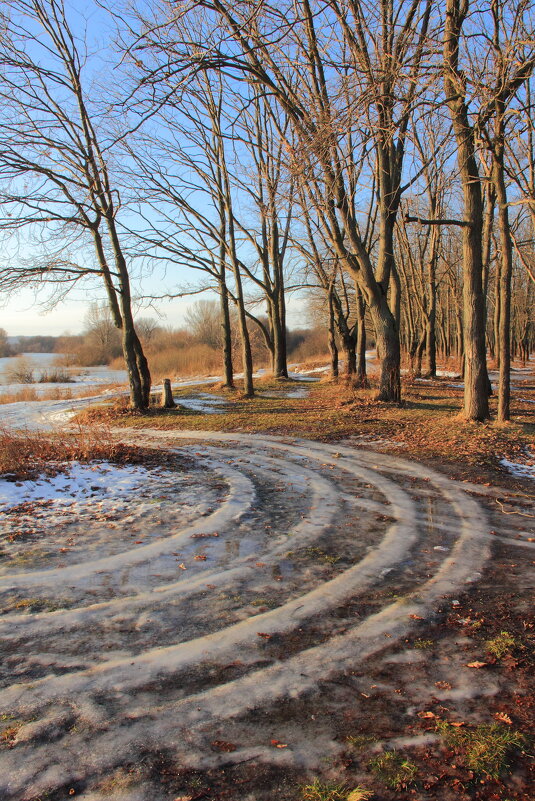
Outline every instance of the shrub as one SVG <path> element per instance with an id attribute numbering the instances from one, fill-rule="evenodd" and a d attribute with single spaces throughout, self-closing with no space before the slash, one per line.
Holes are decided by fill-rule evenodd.
<path id="1" fill-rule="evenodd" d="M 34 375 L 35 366 L 33 362 L 24 356 L 14 358 L 9 365 L 5 369 L 4 373 L 8 383 L 29 384 L 35 383 L 35 373 Z"/>
<path id="2" fill-rule="evenodd" d="M 72 383 L 73 379 L 69 373 L 63 370 L 57 368 L 49 371 L 43 371 L 40 375 L 38 379 L 39 383 Z"/>

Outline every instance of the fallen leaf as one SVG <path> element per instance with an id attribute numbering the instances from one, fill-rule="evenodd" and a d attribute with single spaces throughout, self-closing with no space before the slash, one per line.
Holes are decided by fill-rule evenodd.
<path id="1" fill-rule="evenodd" d="M 210 745 L 218 750 L 226 752 L 232 752 L 236 750 L 237 746 L 231 742 L 221 741 L 213 741 Z"/>
<path id="2" fill-rule="evenodd" d="M 487 663 L 486 662 L 474 661 L 475 662 L 468 663 L 467 662 L 466 667 L 479 669 L 487 665 Z"/>
<path id="3" fill-rule="evenodd" d="M 180 569 L 185 570 L 187 569 L 185 565 L 183 564 L 185 563 L 180 563 L 178 566 Z"/>
<path id="4" fill-rule="evenodd" d="M 429 719 L 433 719 L 437 717 L 436 714 L 430 711 L 422 711 L 417 713 L 419 718 Z"/>
<path id="5" fill-rule="evenodd" d="M 502 660 L 502 664 L 509 669 L 513 669 L 517 667 L 518 663 L 518 662 L 514 657 L 513 655 L 509 654 L 508 654 L 504 656 Z"/>
<path id="6" fill-rule="evenodd" d="M 271 634 L 262 632 L 257 632 L 257 636 L 261 637 L 265 639 L 271 639 Z"/>
<path id="7" fill-rule="evenodd" d="M 206 561 L 207 557 L 206 555 L 201 554 L 194 556 L 194 560 L 199 561 Z"/>

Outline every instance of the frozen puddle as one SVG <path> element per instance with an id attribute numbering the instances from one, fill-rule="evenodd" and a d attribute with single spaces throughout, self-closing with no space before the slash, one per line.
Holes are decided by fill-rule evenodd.
<path id="1" fill-rule="evenodd" d="M 316 766 L 318 757 L 298 725 L 283 754 L 268 744 L 273 736 L 269 711 L 356 666 L 394 640 L 407 636 L 416 621 L 426 618 L 448 593 L 458 592 L 477 578 L 490 551 L 483 509 L 454 483 L 429 468 L 394 457 L 347 446 L 255 435 L 143 430 L 131 436 L 177 457 L 163 468 L 73 465 L 63 476 L 15 487 L 4 487 L 0 631 L 4 652 L 0 667 L 0 714 L 15 722 L 8 746 L 0 747 L 0 798 L 10 801 L 43 796 L 75 785 L 82 798 L 107 799 L 106 781 L 131 764 L 147 765 L 165 743 L 171 759 L 184 768 L 201 769 L 254 757 L 257 761 Z M 134 775 L 125 789 L 125 798 L 168 799 L 147 772 L 141 786 Z M 233 752 L 216 753 L 212 746 L 232 729 Z"/>
<path id="2" fill-rule="evenodd" d="M 119 466 L 106 462 L 81 463 L 73 462 L 58 465 L 59 472 L 53 476 L 41 476 L 35 479 L 15 482 L 4 478 L 0 480 L 0 507 L 2 511 L 17 504 L 41 500 L 52 500 L 61 504 L 72 505 L 81 501 L 87 501 L 88 496 L 101 500 L 103 496 L 115 499 L 121 498 L 147 486 L 149 479 L 156 479 L 167 483 L 171 477 L 176 478 L 174 473 L 150 470 L 142 466 L 128 464 Z"/>

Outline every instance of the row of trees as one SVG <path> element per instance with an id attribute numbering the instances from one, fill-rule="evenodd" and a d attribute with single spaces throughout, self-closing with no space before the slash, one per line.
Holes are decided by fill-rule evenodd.
<path id="1" fill-rule="evenodd" d="M 6 247 L 17 238 L 18 251 L 0 271 L 1 286 L 8 291 L 35 280 L 59 297 L 83 279 L 102 280 L 115 327 L 120 330 L 134 407 L 147 408 L 151 378 L 132 312 L 132 283 L 161 264 L 167 276 L 144 293 L 156 297 L 215 290 L 219 296 L 225 383 L 233 386 L 232 309 L 237 319 L 245 393 L 253 395 L 251 325 L 264 337 L 276 376 L 287 376 L 286 305 L 288 294 L 306 289 L 322 297 L 335 375 L 338 370 L 338 344 L 345 349 L 347 371 L 363 384 L 366 380 L 366 332 L 372 332 L 381 361 L 379 398 L 399 402 L 401 351 L 406 349 L 416 368 L 435 375 L 437 349 L 460 356 L 465 376 L 464 415 L 475 421 L 489 416 L 487 349 L 500 363 L 499 418 L 508 420 L 511 347 L 528 356 L 533 343 L 533 236 L 535 221 L 535 148 L 531 76 L 535 60 L 534 17 L 528 0 L 392 0 L 192 1 L 131 5 L 106 17 L 97 4 L 87 25 L 59 0 L 14 0 L 5 8 L 0 57 L 0 188 Z M 98 46 L 91 32 L 97 23 L 114 23 L 114 45 Z"/>

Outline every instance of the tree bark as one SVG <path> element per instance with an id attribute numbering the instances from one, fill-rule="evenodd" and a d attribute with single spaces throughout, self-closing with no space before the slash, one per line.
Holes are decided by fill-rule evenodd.
<path id="1" fill-rule="evenodd" d="M 499 334 L 498 339 L 499 351 L 498 422 L 507 422 L 510 418 L 510 378 L 511 356 L 511 289 L 513 258 L 513 252 L 509 221 L 504 164 L 504 142 L 503 115 L 504 109 L 500 107 L 497 111 L 495 130 L 495 137 L 492 155 L 492 178 L 498 206 L 498 216 L 501 253 L 500 277 L 499 312 Z"/>
<path id="2" fill-rule="evenodd" d="M 339 367 L 338 348 L 336 343 L 335 324 L 335 313 L 333 301 L 333 287 L 331 283 L 328 293 L 328 318 L 329 322 L 328 327 L 328 345 L 331 358 L 331 374 L 334 379 L 338 378 L 339 374 Z"/>
<path id="3" fill-rule="evenodd" d="M 486 366 L 485 328 L 485 304 L 482 285 L 483 262 L 482 245 L 483 209 L 480 178 L 476 161 L 474 131 L 469 121 L 465 95 L 464 79 L 458 65 L 460 35 L 469 6 L 468 0 L 447 0 L 443 49 L 444 63 L 444 85 L 458 150 L 458 163 L 463 192 L 465 225 L 462 229 L 463 249 L 463 318 L 465 363 L 464 380 L 464 416 L 467 420 L 482 421 L 489 417 L 488 390 L 488 376 Z"/>

